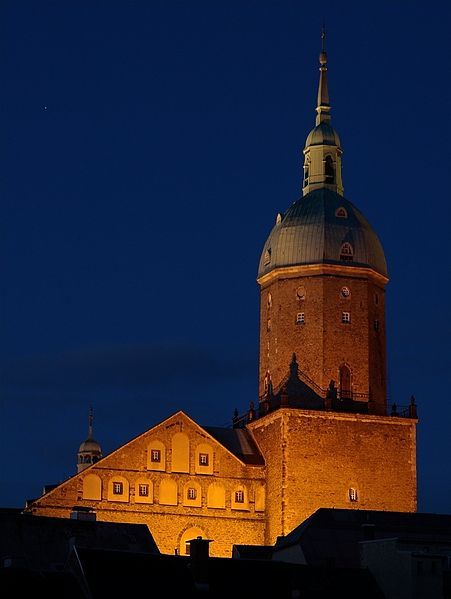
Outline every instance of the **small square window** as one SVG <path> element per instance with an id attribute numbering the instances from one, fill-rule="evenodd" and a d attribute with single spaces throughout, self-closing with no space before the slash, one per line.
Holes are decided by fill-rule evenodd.
<path id="1" fill-rule="evenodd" d="M 296 318 L 296 324 L 305 324 L 305 313 L 301 312 L 303 313 L 297 313 Z"/>
<path id="2" fill-rule="evenodd" d="M 349 491 L 349 498 L 351 502 L 356 502 L 358 501 L 358 497 L 357 490 L 354 488 L 350 488 Z"/>
<path id="3" fill-rule="evenodd" d="M 235 503 L 244 503 L 244 492 L 241 490 L 239 490 L 235 492 Z"/>
<path id="4" fill-rule="evenodd" d="M 157 462 L 157 463 L 161 462 L 161 451 L 158 449 L 152 449 L 151 452 L 151 462 Z"/>
<path id="5" fill-rule="evenodd" d="M 342 312 L 342 323 L 344 323 L 349 324 L 351 321 L 351 317 L 350 312 Z"/>
<path id="6" fill-rule="evenodd" d="M 123 493 L 123 483 L 121 482 L 113 482 L 113 494 L 118 495 L 122 495 Z"/>
<path id="7" fill-rule="evenodd" d="M 149 493 L 149 485 L 147 484 L 139 484 L 138 491 L 139 496 L 144 497 L 148 497 Z"/>
<path id="8" fill-rule="evenodd" d="M 199 453 L 199 465 L 204 466 L 208 466 L 209 464 L 209 455 L 206 453 Z"/>
<path id="9" fill-rule="evenodd" d="M 190 500 L 195 500 L 197 496 L 197 490 L 194 488 L 188 488 L 187 493 L 187 498 Z"/>

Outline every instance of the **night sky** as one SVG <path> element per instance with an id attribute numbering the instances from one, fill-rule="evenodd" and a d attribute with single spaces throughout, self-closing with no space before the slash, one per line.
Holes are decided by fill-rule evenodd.
<path id="1" fill-rule="evenodd" d="M 284 211 L 300 196 L 302 147 L 314 123 L 321 23 L 326 18 L 332 121 L 344 146 L 344 193 L 368 218 L 384 245 L 391 279 L 387 292 L 389 399 L 403 406 L 414 393 L 419 407 L 418 448 L 419 510 L 451 513 L 450 214 L 450 53 L 451 2 L 320 2 L 248 0 L 48 1 L 2 0 L 0 7 L 0 270 L 1 274 L 0 369 L 1 464 L 0 505 L 22 507 L 26 499 L 39 496 L 44 484 L 60 482 L 75 472 L 77 447 L 86 436 L 89 405 L 94 405 L 96 437 L 106 454 L 181 408 L 204 425 L 229 425 L 235 406 L 242 413 L 257 396 L 258 330 L 257 266 L 261 250 L 278 211 Z"/>

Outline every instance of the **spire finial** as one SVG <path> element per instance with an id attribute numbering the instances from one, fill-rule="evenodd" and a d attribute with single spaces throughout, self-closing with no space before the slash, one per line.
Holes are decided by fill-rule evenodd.
<path id="1" fill-rule="evenodd" d="M 318 91 L 316 113 L 317 111 L 316 124 L 317 126 L 322 122 L 330 120 L 330 109 L 328 89 L 327 78 L 327 54 L 325 50 L 325 40 L 326 34 L 325 23 L 324 20 L 321 30 L 321 52 L 319 57 L 320 69 L 320 77 Z"/>
<path id="2" fill-rule="evenodd" d="M 88 422 L 88 438 L 90 438 L 91 439 L 93 435 L 93 417 L 94 419 L 93 413 L 93 409 L 92 404 L 89 409 Z"/>

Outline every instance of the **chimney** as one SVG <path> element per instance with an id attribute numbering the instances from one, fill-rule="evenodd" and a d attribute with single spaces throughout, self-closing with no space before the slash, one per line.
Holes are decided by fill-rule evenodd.
<path id="1" fill-rule="evenodd" d="M 212 541 L 199 536 L 196 538 L 188 541 L 190 548 L 190 563 L 194 581 L 197 587 L 203 586 L 208 586 L 208 571 L 209 549 L 209 545 Z"/>

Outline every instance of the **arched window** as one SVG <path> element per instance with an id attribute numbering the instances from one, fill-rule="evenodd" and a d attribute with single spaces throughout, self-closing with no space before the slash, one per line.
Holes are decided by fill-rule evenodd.
<path id="1" fill-rule="evenodd" d="M 161 481 L 159 489 L 159 504 L 164 505 L 177 505 L 178 501 L 178 493 L 177 484 L 175 480 L 169 479 L 165 479 Z"/>
<path id="2" fill-rule="evenodd" d="M 325 183 L 332 184 L 335 182 L 335 175 L 333 162 L 332 158 L 329 154 L 325 159 Z"/>
<path id="3" fill-rule="evenodd" d="M 214 466 L 214 454 L 213 449 L 211 445 L 204 443 L 200 443 L 202 444 L 197 445 L 195 451 L 195 472 L 201 474 L 208 474 L 212 475 Z"/>
<path id="4" fill-rule="evenodd" d="M 225 494 L 225 489 L 223 485 L 218 483 L 213 483 L 209 485 L 207 495 L 207 507 L 221 509 L 225 509 L 226 505 Z"/>
<path id="5" fill-rule="evenodd" d="M 340 260 L 347 261 L 352 261 L 353 259 L 353 252 L 354 254 L 353 248 L 350 243 L 346 242 L 342 244 L 340 251 Z"/>
<path id="6" fill-rule="evenodd" d="M 102 482 L 99 476 L 92 474 L 88 474 L 83 480 L 83 499 L 100 501 L 102 498 Z"/>
<path id="7" fill-rule="evenodd" d="M 184 485 L 183 492 L 182 502 L 184 506 L 198 507 L 202 507 L 202 490 L 200 484 L 191 480 Z"/>
<path id="8" fill-rule="evenodd" d="M 134 499 L 135 503 L 142 503 L 149 504 L 153 503 L 153 482 L 149 479 L 144 477 L 140 477 L 135 482 L 135 495 Z"/>
<path id="9" fill-rule="evenodd" d="M 351 371 L 347 365 L 342 365 L 339 372 L 340 388 L 340 399 L 348 399 L 352 398 L 351 387 Z"/>
<path id="10" fill-rule="evenodd" d="M 189 440 L 188 435 L 177 431 L 172 438 L 172 472 L 189 472 L 189 461 L 190 457 Z"/>

